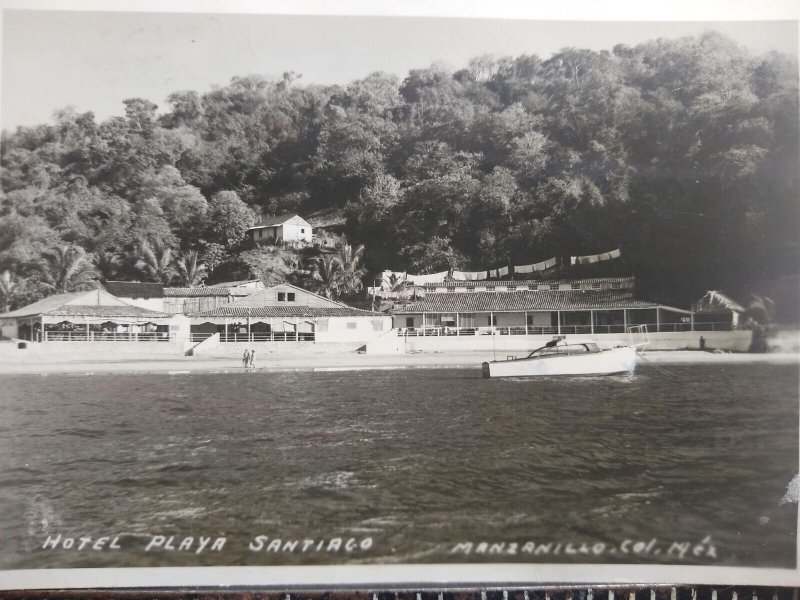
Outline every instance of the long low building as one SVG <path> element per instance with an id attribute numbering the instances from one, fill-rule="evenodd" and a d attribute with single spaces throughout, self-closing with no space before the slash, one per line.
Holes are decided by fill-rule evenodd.
<path id="1" fill-rule="evenodd" d="M 188 329 L 188 319 L 180 315 L 172 315 L 133 305 L 116 297 L 104 290 L 97 289 L 50 296 L 26 306 L 0 315 L 4 336 L 39 342 L 66 341 L 173 341 Z"/>
<path id="2" fill-rule="evenodd" d="M 293 285 L 284 283 L 266 289 L 231 303 L 189 315 L 192 322 L 191 331 L 193 341 L 199 341 L 216 333 L 220 333 L 220 342 L 254 341 L 365 342 L 391 329 L 392 320 L 389 315 L 357 309 L 313 293 Z"/>
<path id="3" fill-rule="evenodd" d="M 547 280 L 480 282 L 450 281 L 427 286 L 424 298 L 393 308 L 394 326 L 403 335 L 467 335 L 488 331 L 511 335 L 582 334 L 623 333 L 632 325 L 647 325 L 650 332 L 730 330 L 733 325 L 730 317 L 714 322 L 690 311 L 635 297 L 633 277 L 565 280 Z"/>

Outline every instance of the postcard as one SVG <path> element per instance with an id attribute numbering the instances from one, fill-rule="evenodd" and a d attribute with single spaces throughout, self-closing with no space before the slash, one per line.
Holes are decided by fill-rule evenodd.
<path id="1" fill-rule="evenodd" d="M 776 1 L 737 11 L 703 1 L 691 9 L 569 2 L 534 8 L 515 3 L 477 3 L 470 10 L 448 3 L 182 3 L 6 2 L 2 6 L 2 133 L 0 163 L 0 589 L 244 585 L 300 588 L 410 586 L 663 583 L 798 585 L 800 290 L 798 7 Z"/>

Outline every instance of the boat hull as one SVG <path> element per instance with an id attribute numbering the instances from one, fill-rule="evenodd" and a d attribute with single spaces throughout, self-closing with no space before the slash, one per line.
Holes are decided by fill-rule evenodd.
<path id="1" fill-rule="evenodd" d="M 625 373 L 633 374 L 636 366 L 636 349 L 632 347 L 622 347 L 599 352 L 576 355 L 553 356 L 542 358 L 527 358 L 488 362 L 483 363 L 483 377 L 504 377 L 566 376 L 590 376 L 609 375 Z"/>

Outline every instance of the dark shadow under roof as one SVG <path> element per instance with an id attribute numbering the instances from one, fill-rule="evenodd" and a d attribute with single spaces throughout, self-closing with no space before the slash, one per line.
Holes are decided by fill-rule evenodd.
<path id="1" fill-rule="evenodd" d="M 159 283 L 143 282 L 109 281 L 104 284 L 105 289 L 111 294 L 118 297 L 139 298 L 159 298 L 164 297 L 163 284 Z"/>

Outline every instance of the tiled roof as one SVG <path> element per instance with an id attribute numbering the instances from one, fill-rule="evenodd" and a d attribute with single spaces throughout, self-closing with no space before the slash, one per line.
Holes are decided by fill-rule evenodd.
<path id="1" fill-rule="evenodd" d="M 294 290 L 299 293 L 304 294 L 308 294 L 316 298 L 316 304 L 322 306 L 346 308 L 350 308 L 349 306 L 341 302 L 327 298 L 287 283 L 282 283 L 263 290 L 256 290 L 235 302 L 235 307 L 250 308 L 260 308 L 266 306 L 272 306 L 276 304 L 275 295 L 275 290 L 285 289 L 290 292 Z M 297 306 L 307 306 L 298 302 Z"/>
<path id="2" fill-rule="evenodd" d="M 86 295 L 87 292 L 76 292 L 54 295 L 47 297 L 25 306 L 6 313 L 0 314 L 1 318 L 11 318 L 25 316 L 29 316 L 48 313 L 48 311 L 79 297 Z"/>
<path id="3" fill-rule="evenodd" d="M 205 311 L 191 314 L 190 317 L 232 317 L 245 318 L 249 315 L 251 317 L 345 317 L 382 316 L 376 313 L 348 307 L 314 307 L 297 305 L 249 307 L 245 307 L 229 304 Z"/>
<path id="4" fill-rule="evenodd" d="M 449 313 L 454 312 L 505 312 L 563 310 L 614 309 L 631 308 L 655 308 L 661 304 L 635 299 L 630 290 L 575 290 L 553 291 L 513 291 L 512 292 L 428 293 L 424 299 L 394 310 L 394 314 L 403 314 L 427 312 Z"/>
<path id="5" fill-rule="evenodd" d="M 141 282 L 111 281 L 107 281 L 104 286 L 107 291 L 113 295 L 118 297 L 133 298 L 159 298 L 164 296 L 163 289 L 163 284 L 159 283 Z"/>
<path id="6" fill-rule="evenodd" d="M 246 280 L 242 280 L 223 282 L 218 283 L 209 285 L 208 287 L 237 287 L 246 284 L 254 283 L 260 281 L 257 279 L 248 279 Z"/>
<path id="7" fill-rule="evenodd" d="M 302 220 L 307 223 L 304 219 L 295 213 L 287 214 L 272 217 L 267 217 L 249 229 L 264 227 L 272 227 L 280 225 L 286 222 L 295 217 L 298 217 Z"/>
<path id="8" fill-rule="evenodd" d="M 562 279 L 520 279 L 516 280 L 504 279 L 490 279 L 478 281 L 465 281 L 459 280 L 447 281 L 430 285 L 438 287 L 445 287 L 449 288 L 460 287 L 472 288 L 490 286 L 516 286 L 518 287 L 530 285 L 581 284 L 604 283 L 620 283 L 623 288 L 633 287 L 634 283 L 634 277 L 607 277 L 604 278 Z"/>
<path id="9" fill-rule="evenodd" d="M 139 318 L 143 317 L 164 318 L 171 317 L 168 314 L 135 306 L 84 305 L 63 305 L 50 310 L 43 314 L 54 316 L 81 316 L 104 317 L 135 317 Z"/>
<path id="10" fill-rule="evenodd" d="M 196 287 L 192 288 L 172 287 L 167 287 L 162 289 L 165 297 L 209 297 L 232 296 L 246 296 L 255 291 L 245 288 L 209 287 Z"/>

